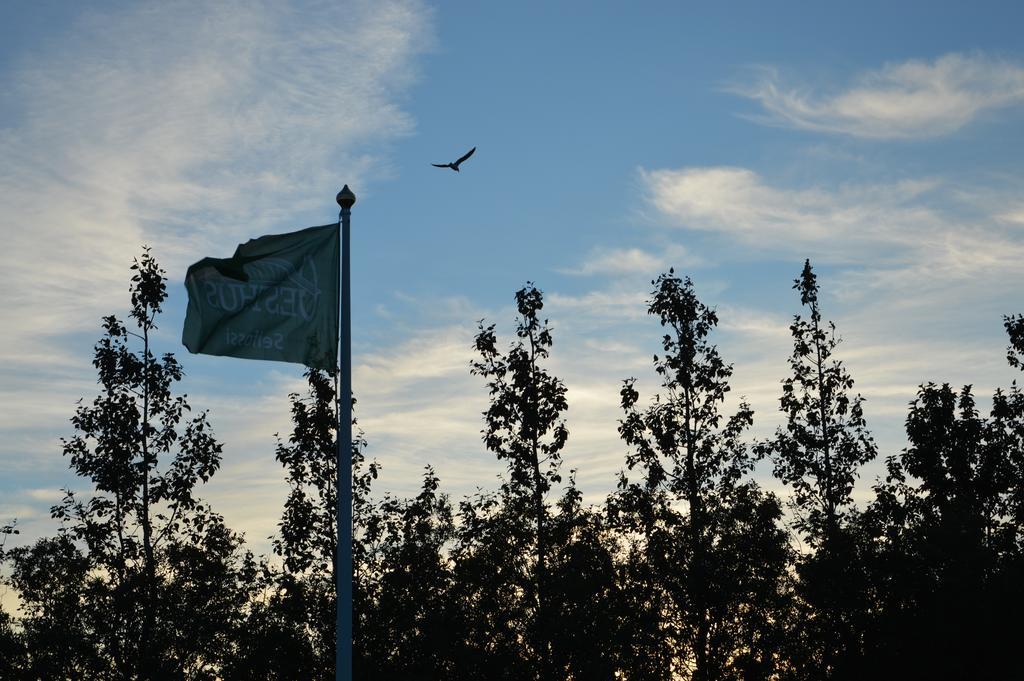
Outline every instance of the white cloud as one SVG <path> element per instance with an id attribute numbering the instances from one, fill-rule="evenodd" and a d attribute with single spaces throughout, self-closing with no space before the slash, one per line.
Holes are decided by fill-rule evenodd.
<path id="1" fill-rule="evenodd" d="M 776 69 L 763 69 L 755 82 L 728 90 L 757 101 L 768 114 L 755 120 L 775 125 L 868 138 L 922 138 L 948 134 L 962 128 L 986 111 L 1024 102 L 1024 66 L 1018 63 L 974 54 L 949 53 L 932 61 L 916 60 L 886 64 L 881 69 L 860 74 L 848 87 L 829 93 L 816 93 L 783 84 Z"/>

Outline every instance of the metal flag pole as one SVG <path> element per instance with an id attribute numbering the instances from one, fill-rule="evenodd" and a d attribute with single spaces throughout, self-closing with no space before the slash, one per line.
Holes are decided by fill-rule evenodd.
<path id="1" fill-rule="evenodd" d="M 336 681 L 353 681 L 352 656 L 353 627 L 352 612 L 353 561 L 352 544 L 352 399 L 351 374 L 351 300 L 350 265 L 350 211 L 357 198 L 346 183 L 335 199 L 340 206 L 339 227 L 341 231 L 341 261 L 340 265 L 341 313 L 339 339 L 339 369 L 341 381 L 339 400 L 337 438 L 337 494 L 336 605 Z"/>

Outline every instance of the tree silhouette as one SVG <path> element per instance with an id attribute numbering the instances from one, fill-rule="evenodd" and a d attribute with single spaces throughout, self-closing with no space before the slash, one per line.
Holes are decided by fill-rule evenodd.
<path id="1" fill-rule="evenodd" d="M 1007 359 L 1009 364 L 1014 367 L 1024 369 L 1024 315 L 1004 316 L 1004 326 L 1010 338 L 1010 345 L 1007 349 Z"/>
<path id="2" fill-rule="evenodd" d="M 796 527 L 804 532 L 813 547 L 828 550 L 852 502 L 851 495 L 859 468 L 876 456 L 876 448 L 866 428 L 860 394 L 852 398 L 846 392 L 853 387 L 853 380 L 840 361 L 833 357 L 840 340 L 836 337 L 834 323 L 823 324 L 818 301 L 819 286 L 808 259 L 793 288 L 799 291 L 802 304 L 810 309 L 809 320 L 796 315 L 790 328 L 795 344 L 789 363 L 793 374 L 784 380 L 780 408 L 787 416 L 787 424 L 763 450 L 773 457 L 775 476 L 792 488 L 797 512 Z"/>
<path id="3" fill-rule="evenodd" d="M 724 422 L 719 410 L 727 394 L 732 371 L 707 338 L 718 322 L 717 314 L 697 299 L 691 280 L 678 278 L 672 270 L 656 279 L 648 313 L 658 316 L 666 332 L 662 339 L 663 355 L 654 357 L 655 370 L 662 379 L 662 391 L 646 409 L 639 409 L 635 379 L 626 380 L 621 392 L 622 418 L 619 432 L 631 449 L 626 465 L 644 472 L 643 483 L 630 483 L 623 474 L 610 513 L 633 534 L 643 551 L 643 568 L 653 583 L 644 617 L 660 616 L 659 633 L 678 647 L 670 668 L 633 672 L 652 678 L 668 678 L 681 672 L 698 681 L 735 678 L 767 678 L 773 673 L 779 632 L 777 614 L 782 599 L 789 548 L 778 522 L 782 512 L 778 500 L 745 478 L 755 463 L 754 453 L 740 440 L 754 414 L 745 402 Z"/>
<path id="4" fill-rule="evenodd" d="M 288 489 L 277 534 L 271 538 L 275 558 L 262 563 L 257 597 L 251 605 L 247 625 L 248 632 L 229 670 L 228 678 L 305 679 L 330 679 L 334 677 L 336 608 L 335 578 L 336 562 L 337 439 L 336 375 L 332 372 L 308 368 L 304 375 L 308 386 L 304 393 L 290 393 L 292 430 L 284 441 L 279 435 L 275 455 L 285 470 Z M 353 493 L 353 537 L 354 671 L 361 679 L 366 665 L 365 621 L 372 605 L 369 598 L 373 577 L 367 574 L 368 535 L 379 531 L 378 513 L 369 497 L 371 483 L 380 469 L 375 462 L 366 463 L 363 451 L 367 443 L 358 429 L 352 445 Z"/>
<path id="5" fill-rule="evenodd" d="M 561 452 L 569 435 L 561 415 L 567 408 L 564 384 L 541 367 L 541 362 L 548 358 L 553 339 L 546 322 L 537 316 L 543 307 L 543 294 L 531 282 L 515 294 L 519 316 L 516 332 L 519 339 L 504 356 L 498 349 L 493 325 L 486 327 L 480 322 L 474 346 L 482 359 L 472 362 L 472 372 L 487 379 L 491 402 L 485 415 L 484 443 L 499 459 L 506 461 L 510 474 L 507 498 L 515 501 L 521 494 L 529 498 L 535 530 L 531 539 L 535 549 L 534 578 L 531 587 L 534 609 L 531 642 L 538 661 L 537 678 L 549 678 L 551 673 L 550 628 L 550 607 L 548 589 L 549 530 L 546 526 L 549 513 L 544 499 L 552 484 L 560 483 L 559 467 Z"/>
<path id="6" fill-rule="evenodd" d="M 774 461 L 774 475 L 793 490 L 792 506 L 795 512 L 795 525 L 814 551 L 798 560 L 799 591 L 803 601 L 798 637 L 802 639 L 804 659 L 796 663 L 808 678 L 829 678 L 843 663 L 842 658 L 859 656 L 859 636 L 862 584 L 855 533 L 846 528 L 853 510 L 851 496 L 860 467 L 876 456 L 876 447 L 866 427 L 860 395 L 848 396 L 855 382 L 834 354 L 839 341 L 833 322 L 824 323 L 820 312 L 818 281 L 808 259 L 793 286 L 800 294 L 800 303 L 810 309 L 809 319 L 796 314 L 790 328 L 795 349 L 789 359 L 792 375 L 784 379 L 780 410 L 788 416 L 785 428 L 779 428 L 773 439 L 759 445 L 759 451 Z"/>
<path id="7" fill-rule="evenodd" d="M 221 517 L 194 496 L 196 486 L 209 480 L 219 466 L 221 447 L 213 435 L 205 412 L 190 418 L 186 396 L 174 396 L 171 389 L 184 373 L 172 354 L 155 357 L 149 340 L 166 294 L 166 278 L 147 248 L 131 267 L 131 315 L 138 331 L 131 331 L 113 316 L 104 318 L 105 335 L 95 346 L 94 361 L 102 391 L 90 404 L 80 404 L 72 420 L 76 433 L 62 443 L 73 472 L 90 481 L 95 491 L 85 499 L 68 490 L 51 515 L 61 523 L 59 535 L 10 551 L 11 581 L 21 597 L 26 615 L 22 620 L 29 657 L 27 674 L 33 678 L 214 678 L 225 659 L 231 655 L 254 567 L 251 555 L 241 550 L 242 538 L 226 528 Z M 134 341 L 141 343 L 141 353 L 131 350 Z"/>
<path id="8" fill-rule="evenodd" d="M 1015 380 L 1008 392 L 997 391 L 993 401 L 992 414 L 997 423 L 1003 425 L 997 431 L 1004 438 L 1001 446 L 1006 453 L 1012 473 L 1010 478 L 1018 482 L 1013 489 L 1010 501 L 1012 514 L 1017 534 L 1024 533 L 1024 392 Z M 1019 315 L 1015 318 L 1005 317 L 1005 326 L 1011 340 L 1011 345 L 1008 349 L 1008 361 L 1010 365 L 1024 370 L 1024 315 Z M 1017 572 L 1024 580 L 1024 563 L 1017 566 Z"/>
<path id="9" fill-rule="evenodd" d="M 909 444 L 900 457 L 887 458 L 887 478 L 876 486 L 877 499 L 867 513 L 878 541 L 871 579 L 878 589 L 875 610 L 879 615 L 868 657 L 872 664 L 892 675 L 942 679 L 1011 679 L 1019 670 L 1013 635 L 1023 602 L 1020 517 L 1014 501 L 1020 498 L 1024 431 L 1024 401 L 1016 387 L 1009 395 L 997 390 L 989 419 L 980 416 L 970 386 L 959 391 L 929 383 L 921 386 L 906 421 Z"/>
<path id="10" fill-rule="evenodd" d="M 579 679 L 613 679 L 621 664 L 623 634 L 630 626 L 626 603 L 622 596 L 615 563 L 615 539 L 607 520 L 600 511 L 582 506 L 582 495 L 575 482 L 575 471 L 571 471 L 565 490 L 557 503 L 558 512 L 550 518 L 551 552 L 549 564 L 549 588 L 552 623 L 550 638 L 554 678 Z"/>
<path id="11" fill-rule="evenodd" d="M 536 523 L 529 494 L 505 481 L 497 492 L 480 492 L 460 502 L 457 515 L 456 540 L 451 552 L 453 575 L 451 598 L 454 605 L 455 668 L 459 671 L 451 677 L 477 680 L 496 679 L 507 681 L 535 678 L 538 672 L 536 644 L 531 641 L 537 634 L 536 621 L 537 603 L 536 599 L 535 538 Z"/>
<path id="12" fill-rule="evenodd" d="M 16 629 L 14 618 L 0 607 L 0 678 L 20 679 L 27 663 L 27 651 L 25 647 L 22 632 Z M 6 544 L 9 537 L 21 533 L 16 529 L 17 519 L 8 524 L 0 526 L 0 568 L 7 562 Z M 6 595 L 7 589 L 0 590 L 0 596 Z M 0 579 L 0 587 L 5 587 L 4 579 Z"/>
<path id="13" fill-rule="evenodd" d="M 335 611 L 334 565 L 336 540 L 335 519 L 337 455 L 335 393 L 333 378 L 328 372 L 310 369 L 305 374 L 308 388 L 305 395 L 289 394 L 293 428 L 286 441 L 277 436 L 276 458 L 285 468 L 288 491 L 277 535 L 271 537 L 275 560 L 264 560 L 261 565 L 256 597 L 250 607 L 246 625 L 248 634 L 241 642 L 239 651 L 228 670 L 228 678 L 289 679 L 293 678 L 328 679 L 334 675 Z"/>
<path id="14" fill-rule="evenodd" d="M 754 414 L 744 400 L 726 414 L 732 371 L 710 339 L 719 317 L 697 298 L 692 282 L 670 271 L 654 280 L 648 311 L 665 329 L 653 363 L 661 388 L 644 406 L 634 377 L 621 384 L 619 433 L 627 448 L 625 469 L 602 507 L 586 507 L 573 470 L 563 484 L 559 465 L 568 436 L 566 387 L 546 367 L 553 342 L 540 290 L 530 283 L 516 293 L 516 338 L 503 353 L 493 326 L 478 322 L 470 371 L 484 378 L 490 397 L 482 432 L 485 447 L 508 467 L 496 490 L 482 488 L 453 505 L 430 465 L 414 498 L 370 494 L 380 467 L 365 459 L 362 432 L 353 441 L 354 675 L 366 680 L 695 680 L 868 678 L 1017 679 L 1019 614 L 1024 608 L 1024 394 L 1017 382 L 995 392 L 984 416 L 970 387 L 922 384 L 906 418 L 907 447 L 887 456 L 871 502 L 858 511 L 852 497 L 860 467 L 877 454 L 851 377 L 837 357 L 835 326 L 823 320 L 816 277 L 808 260 L 794 286 L 809 314 L 793 317 L 793 349 L 779 404 L 787 420 L 769 440 L 751 445 L 746 439 Z M 196 492 L 219 468 L 221 449 L 205 412 L 192 415 L 186 397 L 173 394 L 184 371 L 171 354 L 156 355 L 151 342 L 166 294 L 165 275 L 146 248 L 131 268 L 131 325 L 107 316 L 93 357 L 101 394 L 77 408 L 62 451 L 90 491 L 66 493 L 51 512 L 60 529 L 25 546 L 7 547 L 18 532 L 14 523 L 0 526 L 0 586 L 19 597 L 18 617 L 0 610 L 0 679 L 331 679 L 334 673 L 337 467 L 337 375 L 309 369 L 304 392 L 289 395 L 292 430 L 276 444 L 288 491 L 270 556 L 257 560 Z M 795 534 L 784 530 L 782 502 L 750 480 L 754 465 L 764 457 L 791 494 Z M 1024 369 L 1024 316 L 1004 317 L 1009 365 Z M 798 538 L 806 541 L 806 553 L 789 548 Z"/>
<path id="15" fill-rule="evenodd" d="M 455 533 L 452 507 L 446 495 L 438 493 L 439 480 L 431 467 L 426 466 L 420 493 L 413 499 L 401 500 L 388 496 L 379 504 L 377 512 L 381 530 L 369 548 L 368 565 L 372 566 L 371 598 L 364 601 L 361 640 L 365 648 L 364 664 L 358 678 L 375 679 L 421 679 L 466 678 L 457 666 L 454 636 L 458 631 L 451 595 L 452 571 L 447 551 Z"/>
<path id="16" fill-rule="evenodd" d="M 309 390 L 304 398 L 297 394 L 290 395 L 293 429 L 284 443 L 279 438 L 275 456 L 285 469 L 288 489 L 278 535 L 273 541 L 273 552 L 283 560 L 283 569 L 277 576 L 278 593 L 286 612 L 298 614 L 299 620 L 293 623 L 301 640 L 309 645 L 307 663 L 312 671 L 311 678 L 328 678 L 334 673 L 336 609 L 335 584 L 337 535 L 336 520 L 337 488 L 337 411 L 335 407 L 336 392 L 332 375 L 325 371 L 309 369 L 305 372 Z"/>

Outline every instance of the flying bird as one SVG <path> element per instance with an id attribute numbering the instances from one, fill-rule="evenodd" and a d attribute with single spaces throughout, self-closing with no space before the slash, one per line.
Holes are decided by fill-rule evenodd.
<path id="1" fill-rule="evenodd" d="M 432 166 L 440 168 L 450 168 L 458 173 L 460 164 L 470 158 L 476 150 L 476 147 L 474 147 L 460 158 L 452 163 L 442 164 L 431 163 Z"/>

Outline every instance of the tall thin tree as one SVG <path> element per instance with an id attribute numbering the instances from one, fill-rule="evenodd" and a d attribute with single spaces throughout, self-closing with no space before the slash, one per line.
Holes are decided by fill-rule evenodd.
<path id="1" fill-rule="evenodd" d="M 221 517 L 195 496 L 197 485 L 210 479 L 220 465 L 221 445 L 214 436 L 205 412 L 190 418 L 186 396 L 175 396 L 171 390 L 184 374 L 173 354 L 155 356 L 150 342 L 166 293 L 166 276 L 147 248 L 133 265 L 130 291 L 135 332 L 112 315 L 103 319 L 105 335 L 95 346 L 94 361 L 102 393 L 89 404 L 80 404 L 72 420 L 76 433 L 62 443 L 74 473 L 91 481 L 94 492 L 84 499 L 69 490 L 51 512 L 61 523 L 60 534 L 11 551 L 12 579 L 31 613 L 24 623 L 34 633 L 32 673 L 44 678 L 186 678 L 214 674 L 230 654 L 254 567 L 250 555 L 241 550 L 241 537 L 227 529 Z M 60 598 L 51 598 L 54 580 L 60 583 Z M 63 629 L 72 634 L 72 640 L 52 634 Z"/>
<path id="2" fill-rule="evenodd" d="M 532 642 L 539 662 L 538 673 L 541 678 L 550 678 L 550 650 L 547 629 L 551 624 L 548 619 L 547 570 L 549 535 L 547 526 L 548 511 L 545 498 L 552 485 L 560 482 L 559 465 L 568 434 L 562 415 L 567 408 L 565 385 L 541 365 L 549 356 L 553 338 L 547 322 L 538 316 L 543 306 L 543 293 L 530 282 L 515 295 L 519 315 L 516 332 L 518 339 L 505 355 L 499 351 L 493 324 L 486 327 L 480 322 L 474 345 L 481 359 L 472 363 L 471 371 L 487 379 L 491 402 L 485 414 L 484 440 L 486 447 L 507 463 L 513 490 L 528 495 L 533 508 L 535 559 L 534 599 L 536 604 Z"/>
<path id="3" fill-rule="evenodd" d="M 824 322 L 821 314 L 817 278 L 808 259 L 793 286 L 799 293 L 801 304 L 810 310 L 808 319 L 796 314 L 790 328 L 793 339 L 793 352 L 789 360 L 792 375 L 784 379 L 780 408 L 787 418 L 786 427 L 780 428 L 764 450 L 774 460 L 775 476 L 793 489 L 797 515 L 797 527 L 803 531 L 815 547 L 827 546 L 834 537 L 852 501 L 851 495 L 860 467 L 875 457 L 877 450 L 866 426 L 861 395 L 849 396 L 854 383 L 848 371 L 834 355 L 840 340 L 836 335 L 834 322 Z"/>
<path id="4" fill-rule="evenodd" d="M 809 608 L 799 629 L 809 655 L 803 667 L 812 677 L 825 678 L 835 670 L 838 656 L 857 653 L 855 626 L 851 625 L 852 610 L 856 609 L 857 560 L 852 534 L 843 531 L 852 511 L 852 491 L 861 467 L 876 456 L 876 448 L 865 423 L 862 395 L 849 396 L 855 382 L 834 353 L 840 342 L 833 323 L 823 321 L 819 298 L 819 284 L 808 259 L 792 287 L 799 292 L 801 304 L 810 310 L 807 318 L 796 314 L 790 327 L 794 348 L 789 360 L 791 375 L 783 380 L 780 409 L 786 416 L 786 425 L 778 429 L 774 438 L 759 446 L 759 451 L 773 459 L 775 476 L 792 489 L 796 525 L 815 552 L 800 559 L 801 590 Z"/>

